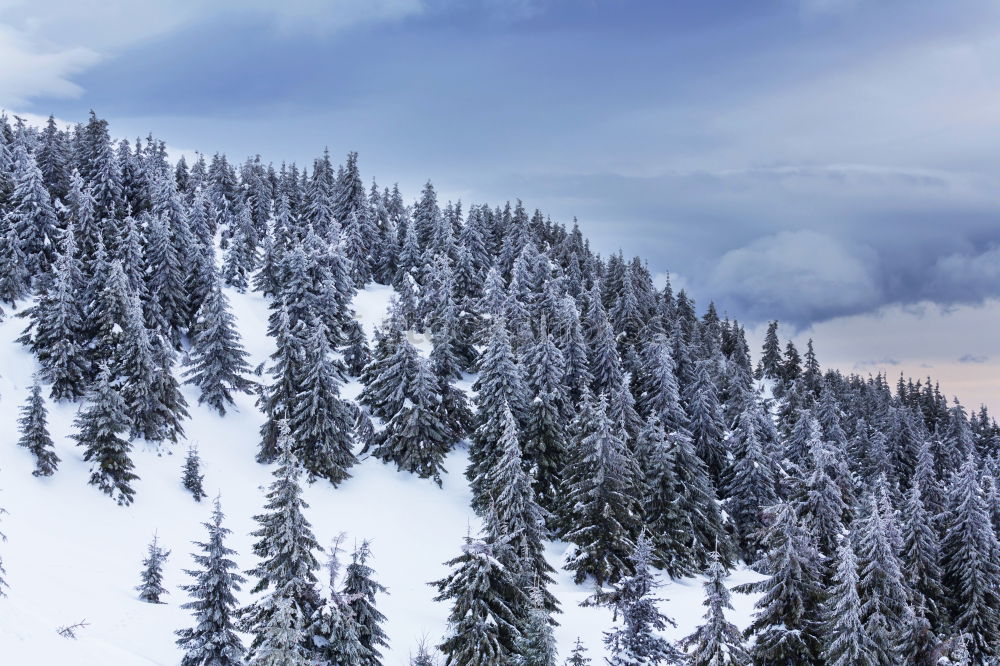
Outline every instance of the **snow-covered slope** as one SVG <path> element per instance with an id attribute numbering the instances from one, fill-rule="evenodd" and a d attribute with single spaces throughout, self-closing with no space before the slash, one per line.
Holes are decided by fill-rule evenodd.
<path id="1" fill-rule="evenodd" d="M 190 625 L 190 614 L 179 607 L 187 597 L 178 587 L 189 580 L 182 570 L 191 567 L 192 540 L 202 540 L 211 505 L 194 502 L 180 484 L 185 444 L 157 446 L 135 442 L 136 503 L 122 508 L 87 483 L 89 466 L 69 436 L 78 406 L 49 404 L 50 431 L 62 464 L 51 478 L 34 478 L 31 454 L 17 446 L 17 411 L 28 395 L 35 366 L 33 356 L 14 342 L 25 321 L 9 316 L 0 325 L 0 504 L 8 510 L 0 525 L 9 540 L 0 549 L 10 587 L 7 598 L 0 600 L 0 665 L 119 666 L 179 663 L 173 631 Z M 422 637 L 435 644 L 444 632 L 447 604 L 433 602 L 434 588 L 426 584 L 447 572 L 443 562 L 457 555 L 464 535 L 478 526 L 463 473 L 468 458 L 464 450 L 451 453 L 443 488 L 368 458 L 352 470 L 353 477 L 337 489 L 322 481 L 307 488 L 308 516 L 322 544 L 345 532 L 347 549 L 362 538 L 372 540 L 377 576 L 391 593 L 378 599 L 391 643 L 384 663 L 393 666 L 407 664 L 410 652 Z M 199 447 L 208 494 L 220 493 L 238 564 L 246 570 L 255 564 L 249 534 L 263 502 L 263 490 L 271 481 L 271 468 L 254 462 L 262 416 L 250 395 L 237 397 L 238 409 L 222 417 L 196 403 L 197 393 L 185 388 L 192 418 L 184 424 L 188 442 Z M 608 610 L 578 606 L 591 590 L 573 584 L 570 575 L 560 570 L 556 594 L 564 607 L 556 634 L 563 657 L 578 635 L 596 656 L 601 655 L 602 632 L 613 624 Z M 273 346 L 266 334 L 267 306 L 258 295 L 227 292 L 253 365 L 265 361 Z M 702 589 L 699 579 L 664 584 L 662 609 L 678 623 L 668 636 L 680 637 L 690 632 L 702 618 Z M 147 545 L 154 533 L 172 553 L 165 567 L 166 605 L 140 603 L 134 590 Z M 359 294 L 354 305 L 369 334 L 386 310 L 392 290 L 372 286 Z M 749 620 L 753 599 L 734 594 L 735 619 L 742 627 Z M 56 628 L 84 620 L 89 623 L 73 641 L 56 635 Z M 548 550 L 549 559 L 558 569 L 567 546 L 556 542 Z M 753 573 L 739 570 L 730 583 L 749 581 Z M 353 399 L 360 387 L 349 383 L 343 394 Z"/>

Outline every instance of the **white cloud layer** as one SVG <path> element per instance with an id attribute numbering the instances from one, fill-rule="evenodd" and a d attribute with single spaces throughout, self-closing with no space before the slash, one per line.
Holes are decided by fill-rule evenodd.
<path id="1" fill-rule="evenodd" d="M 138 2 L 126 0 L 0 0 L 0 107 L 13 108 L 26 105 L 32 98 L 41 96 L 74 97 L 82 91 L 70 78 L 126 46 L 170 32 L 195 21 L 203 21 L 232 14 L 255 15 L 274 24 L 276 30 L 330 33 L 363 24 L 398 20 L 424 12 L 424 0 L 192 0 L 153 0 Z"/>
<path id="2" fill-rule="evenodd" d="M 881 297 L 880 289 L 866 263 L 859 258 L 858 253 L 846 247 L 834 237 L 814 231 L 786 231 L 757 239 L 745 246 L 725 253 L 712 271 L 709 283 L 713 298 L 737 305 L 741 311 L 757 312 L 764 316 L 769 312 L 783 312 L 796 321 L 811 321 L 820 311 L 826 314 L 845 313 L 868 309 L 879 304 Z"/>

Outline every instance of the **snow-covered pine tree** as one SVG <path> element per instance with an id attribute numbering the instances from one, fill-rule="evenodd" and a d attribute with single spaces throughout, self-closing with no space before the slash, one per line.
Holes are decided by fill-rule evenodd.
<path id="1" fill-rule="evenodd" d="M 337 589 L 340 575 L 340 563 L 339 559 L 340 547 L 338 538 L 331 548 L 327 567 L 329 579 L 330 596 L 314 612 L 310 620 L 306 631 L 310 635 L 306 644 L 310 659 L 320 664 L 350 664 L 360 666 L 370 663 L 368 659 L 375 657 L 362 643 L 360 637 L 360 627 L 352 610 L 348 605 L 348 598 Z"/>
<path id="2" fill-rule="evenodd" d="M 331 354 L 327 329 L 321 320 L 315 320 L 310 332 L 303 342 L 303 362 L 296 384 L 298 392 L 293 401 L 289 425 L 295 444 L 295 452 L 302 462 L 310 480 L 323 477 L 336 486 L 351 476 L 348 471 L 357 461 L 353 451 L 353 415 L 347 404 L 340 398 L 340 388 L 344 378 L 343 364 Z"/>
<path id="3" fill-rule="evenodd" d="M 566 374 L 563 356 L 550 333 L 536 341 L 527 351 L 523 363 L 527 371 L 526 382 L 531 398 L 525 420 L 524 445 L 524 457 L 532 476 L 535 493 L 539 503 L 550 510 L 554 510 L 566 457 L 566 435 L 563 423 L 564 416 L 569 410 L 564 379 Z"/>
<path id="4" fill-rule="evenodd" d="M 723 440 L 724 423 L 715 380 L 710 370 L 713 360 L 705 359 L 695 363 L 694 379 L 688 386 L 684 395 L 688 417 L 688 427 L 696 451 L 705 463 L 710 477 L 717 487 L 728 464 L 728 452 Z"/>
<path id="5" fill-rule="evenodd" d="M 372 356 L 362 325 L 353 318 L 347 328 L 347 341 L 343 351 L 343 359 L 348 373 L 354 377 L 360 377 L 366 365 L 371 361 Z"/>
<path id="6" fill-rule="evenodd" d="M 828 597 L 823 606 L 823 644 L 821 656 L 825 663 L 831 666 L 874 666 L 876 662 L 870 637 L 862 623 L 861 616 L 862 607 L 858 589 L 859 581 L 856 558 L 850 538 L 844 538 L 841 542 L 837 554 L 836 569 Z"/>
<path id="7" fill-rule="evenodd" d="M 18 142 L 14 151 L 14 188 L 7 203 L 4 224 L 15 233 L 20 247 L 25 257 L 25 266 L 29 275 L 38 275 L 47 271 L 54 257 L 58 239 L 58 223 L 49 193 L 46 189 L 34 156 L 30 154 L 23 142 Z"/>
<path id="8" fill-rule="evenodd" d="M 190 446 L 186 454 L 182 479 L 183 486 L 192 496 L 196 502 L 207 496 L 204 490 L 203 485 L 204 476 L 200 470 L 200 457 L 196 446 Z"/>
<path id="9" fill-rule="evenodd" d="M 858 558 L 859 592 L 862 602 L 860 619 L 871 642 L 873 663 L 883 666 L 900 663 L 908 650 L 907 639 L 911 623 L 912 612 L 907 601 L 907 594 L 894 541 L 895 526 L 891 515 L 884 509 L 885 503 L 873 493 L 866 498 L 864 513 L 853 526 Z"/>
<path id="10" fill-rule="evenodd" d="M 687 656 L 691 666 L 748 666 L 751 661 L 739 629 L 725 617 L 725 612 L 732 609 L 730 593 L 725 584 L 726 570 L 717 554 L 713 553 L 704 584 L 706 598 L 703 604 L 708 609 L 704 615 L 705 622 L 696 629 L 694 633 L 682 640 L 682 647 L 691 653 Z"/>
<path id="11" fill-rule="evenodd" d="M 657 334 L 644 345 L 638 374 L 633 377 L 634 392 L 636 396 L 637 410 L 644 419 L 656 414 L 669 434 L 686 426 L 687 418 L 682 408 L 674 358 L 670 342 L 663 334 Z"/>
<path id="12" fill-rule="evenodd" d="M 385 462 L 394 462 L 399 469 L 414 473 L 423 478 L 431 478 L 440 486 L 444 460 L 453 443 L 452 431 L 444 421 L 441 400 L 438 394 L 438 381 L 426 361 L 416 358 L 414 362 L 416 367 L 415 375 L 406 388 L 403 405 L 388 421 L 385 428 L 375 436 L 376 444 L 371 454 Z M 402 345 L 410 345 L 404 340 Z"/>
<path id="13" fill-rule="evenodd" d="M 77 430 L 73 437 L 81 447 L 85 447 L 84 460 L 91 462 L 91 474 L 89 483 L 96 486 L 108 495 L 114 497 L 119 504 L 126 505 L 132 502 L 135 493 L 130 483 L 139 478 L 133 472 L 133 465 L 129 455 L 132 446 L 120 436 L 128 427 L 124 400 L 112 384 L 108 364 L 103 362 L 88 399 L 89 404 L 76 418 L 75 423 Z"/>
<path id="14" fill-rule="evenodd" d="M 569 656 L 564 663 L 564 666 L 588 666 L 593 660 L 589 658 L 587 649 L 582 643 L 580 638 L 578 637 L 575 642 L 572 650 Z"/>
<path id="15" fill-rule="evenodd" d="M 438 591 L 435 601 L 452 601 L 447 632 L 438 649 L 446 655 L 446 666 L 509 666 L 516 653 L 516 644 L 521 634 L 514 608 L 522 603 L 521 593 L 515 583 L 514 576 L 502 563 L 505 557 L 497 551 L 507 547 L 505 544 L 466 537 L 460 556 L 445 563 L 454 570 L 445 578 L 432 583 Z"/>
<path id="16" fill-rule="evenodd" d="M 376 581 L 374 569 L 370 565 L 371 549 L 369 541 L 364 541 L 352 554 L 351 563 L 346 567 L 342 595 L 346 601 L 346 605 L 358 628 L 358 639 L 365 652 L 360 666 L 382 666 L 381 649 L 389 646 L 388 637 L 382 625 L 387 618 L 376 608 L 376 595 L 389 593 L 387 588 Z"/>
<path id="17" fill-rule="evenodd" d="M 177 644 L 185 651 L 180 666 L 242 666 L 245 650 L 240 637 L 236 634 L 233 619 L 237 605 L 236 595 L 245 579 L 234 571 L 236 565 L 231 559 L 236 553 L 225 545 L 225 540 L 231 531 L 221 526 L 224 516 L 221 507 L 220 500 L 216 497 L 211 521 L 203 523 L 208 533 L 207 542 L 193 542 L 202 551 L 192 556 L 199 569 L 184 571 L 195 581 L 181 587 L 193 599 L 180 607 L 192 611 L 195 626 L 177 631 Z"/>
<path id="18" fill-rule="evenodd" d="M 410 666 L 437 666 L 438 662 L 427 646 L 425 640 L 421 640 L 418 644 L 417 649 L 417 654 L 412 656 L 410 660 Z"/>
<path id="19" fill-rule="evenodd" d="M 822 438 L 818 423 L 810 416 L 811 421 L 809 442 L 810 454 L 802 486 L 802 495 L 799 499 L 798 510 L 804 525 L 813 534 L 822 557 L 829 559 L 834 557 L 844 530 L 845 520 L 849 515 L 849 502 L 853 500 L 852 495 L 845 498 L 842 485 L 851 481 L 837 478 L 840 468 L 836 459 L 837 454 L 832 443 Z"/>
<path id="20" fill-rule="evenodd" d="M 150 421 L 153 427 L 150 431 L 151 437 L 147 435 L 147 439 L 158 441 L 168 440 L 175 443 L 185 434 L 180 422 L 191 415 L 187 410 L 187 402 L 183 395 L 180 385 L 173 371 L 176 354 L 166 337 L 158 332 L 154 332 L 151 341 L 154 365 L 153 384 L 150 394 L 153 400 Z"/>
<path id="21" fill-rule="evenodd" d="M 373 358 L 362 372 L 361 381 L 364 386 L 358 398 L 359 403 L 368 407 L 374 415 L 387 421 L 400 411 L 403 406 L 408 388 L 416 375 L 418 356 L 416 351 L 405 335 L 402 317 L 397 303 L 393 303 L 385 327 L 382 331 L 376 331 Z"/>
<path id="22" fill-rule="evenodd" d="M 199 404 L 207 404 L 222 415 L 226 413 L 226 407 L 234 404 L 232 391 L 250 393 L 253 385 L 244 375 L 250 372 L 247 353 L 241 343 L 235 320 L 230 310 L 228 300 L 216 278 L 199 311 L 190 353 L 189 369 L 185 372 L 186 382 L 200 388 Z"/>
<path id="23" fill-rule="evenodd" d="M 947 613 L 945 595 L 942 584 L 941 545 L 932 517 L 923 502 L 920 485 L 915 483 L 907 493 L 902 512 L 903 547 L 901 553 L 903 575 L 911 596 L 911 606 L 922 609 L 923 616 L 929 623 L 932 630 L 937 631 L 943 628 Z"/>
<path id="24" fill-rule="evenodd" d="M 28 294 L 30 285 L 30 278 L 26 265 L 26 258 L 16 232 L 13 227 L 0 219 L 0 303 L 6 302 L 12 305 Z"/>
<path id="25" fill-rule="evenodd" d="M 757 378 L 761 378 L 776 379 L 780 377 L 782 362 L 780 344 L 777 334 L 778 321 L 771 321 L 768 326 L 763 347 L 761 359 L 757 367 L 756 374 Z"/>
<path id="26" fill-rule="evenodd" d="M 119 338 L 113 361 L 116 377 L 130 422 L 130 435 L 133 439 L 141 437 L 153 441 L 161 439 L 161 428 L 158 398 L 154 393 L 156 376 L 158 371 L 148 331 L 144 322 L 138 297 L 132 295 L 127 302 L 124 326 Z"/>
<path id="27" fill-rule="evenodd" d="M 181 259 L 188 259 L 179 255 L 177 246 L 172 239 L 170 221 L 163 215 L 154 215 L 149 218 L 146 234 L 145 258 L 146 262 L 146 290 L 155 306 L 157 317 L 156 326 L 176 345 L 185 322 L 185 271 Z"/>
<path id="28" fill-rule="evenodd" d="M 83 279 L 81 262 L 78 258 L 73 223 L 69 223 L 62 235 L 60 252 L 52 266 L 51 277 L 47 287 L 39 296 L 37 303 L 24 312 L 31 324 L 19 340 L 27 344 L 37 357 L 42 367 L 41 374 L 44 379 L 52 384 L 50 395 L 55 400 L 74 400 L 85 395 L 85 379 L 88 374 L 87 362 L 79 340 L 83 317 L 82 294 Z"/>
<path id="29" fill-rule="evenodd" d="M 693 528 L 686 522 L 693 517 L 679 511 L 681 493 L 675 472 L 675 463 L 661 422 L 654 414 L 648 420 L 639 435 L 636 445 L 636 459 L 644 475 L 642 495 L 645 523 L 653 545 L 655 563 L 675 579 L 692 575 L 697 571 L 693 543 Z"/>
<path id="30" fill-rule="evenodd" d="M 611 655 L 606 661 L 612 666 L 632 666 L 640 664 L 680 664 L 685 662 L 684 654 L 659 634 L 669 625 L 675 626 L 674 622 L 658 610 L 658 600 L 652 596 L 657 586 L 652 570 L 652 546 L 648 536 L 641 534 L 630 557 L 632 574 L 622 579 L 611 594 L 616 617 L 620 617 L 623 625 L 605 633 L 604 643 Z"/>
<path id="31" fill-rule="evenodd" d="M 501 454 L 496 466 L 491 469 L 483 487 L 490 507 L 489 516 L 493 521 L 488 528 L 496 530 L 509 547 L 508 552 L 513 558 L 507 565 L 513 573 L 526 601 L 533 592 L 537 595 L 537 602 L 546 613 L 558 612 L 558 600 L 546 587 L 552 584 L 555 571 L 548 563 L 544 554 L 544 542 L 548 535 L 545 525 L 548 514 L 536 502 L 530 477 L 525 470 L 521 452 L 517 425 L 509 409 L 504 405 L 504 431 L 499 445 Z"/>
<path id="32" fill-rule="evenodd" d="M 565 484 L 573 517 L 564 539 L 575 545 L 568 559 L 565 569 L 576 572 L 574 578 L 578 584 L 592 575 L 598 586 L 619 580 L 633 571 L 630 559 L 641 529 L 641 506 L 639 500 L 640 472 L 634 458 L 606 414 L 606 402 L 603 395 L 593 407 L 581 408 L 581 417 L 587 421 L 580 424 L 577 459 L 571 465 Z"/>
<path id="33" fill-rule="evenodd" d="M 726 530 L 722 513 L 715 491 L 704 464 L 695 451 L 689 435 L 684 427 L 667 434 L 670 458 L 674 461 L 674 474 L 679 492 L 677 509 L 684 518 L 684 524 L 692 536 L 691 549 L 700 570 L 707 567 L 711 553 L 717 552 L 728 567 L 736 553 L 736 548 Z"/>
<path id="34" fill-rule="evenodd" d="M 541 591 L 535 588 L 530 595 L 531 605 L 526 620 L 523 624 L 522 634 L 516 643 L 515 650 L 516 654 L 513 660 L 514 666 L 556 666 L 557 650 L 549 613 L 545 607 Z"/>
<path id="35" fill-rule="evenodd" d="M 754 570 L 768 577 L 760 581 L 737 586 L 734 591 L 745 593 L 761 593 L 753 620 L 743 635 L 756 637 L 751 647 L 751 654 L 755 663 L 768 664 L 816 664 L 820 647 L 819 635 L 820 607 L 822 599 L 821 577 L 822 573 L 821 560 L 809 534 L 798 521 L 794 507 L 787 502 L 780 502 L 765 510 L 766 535 L 763 541 L 768 551 L 753 565 Z"/>
<path id="36" fill-rule="evenodd" d="M 303 666 L 308 663 L 309 654 L 305 646 L 303 612 L 291 594 L 286 594 L 284 589 L 278 588 L 269 594 L 261 603 L 262 608 L 266 605 L 269 611 L 255 636 L 254 643 L 248 653 L 248 666 Z"/>
<path id="37" fill-rule="evenodd" d="M 226 285 L 232 287 L 241 293 L 245 292 L 249 285 L 249 276 L 257 267 L 258 235 L 250 215 L 249 207 L 244 205 L 237 214 L 232 236 L 224 258 L 221 274 L 222 279 Z"/>
<path id="38" fill-rule="evenodd" d="M 51 476 L 56 470 L 60 461 L 53 448 L 53 443 L 48 431 L 47 422 L 47 413 L 37 377 L 32 386 L 30 395 L 25 405 L 21 409 L 21 415 L 18 421 L 21 436 L 17 443 L 28 450 L 34 458 L 35 464 L 34 476 Z"/>
<path id="39" fill-rule="evenodd" d="M 299 391 L 298 382 L 300 378 L 304 361 L 303 348 L 304 326 L 301 324 L 292 330 L 287 309 L 282 305 L 276 313 L 275 350 L 270 356 L 272 362 L 269 373 L 273 379 L 270 385 L 265 387 L 257 404 L 267 418 L 260 429 L 261 437 L 261 444 L 256 460 L 261 463 L 270 463 L 277 459 L 279 452 L 280 423 L 290 417 Z"/>
<path id="40" fill-rule="evenodd" d="M 758 558 L 763 546 L 761 542 L 764 510 L 778 500 L 778 467 L 769 457 L 760 442 L 756 425 L 757 421 L 752 411 L 756 407 L 750 402 L 741 412 L 729 438 L 729 447 L 732 451 L 732 459 L 725 473 L 723 491 L 726 498 L 725 507 L 733 522 L 744 559 L 752 561 Z"/>
<path id="41" fill-rule="evenodd" d="M 469 453 L 470 463 L 466 473 L 472 489 L 474 508 L 481 512 L 489 502 L 483 487 L 490 470 L 495 467 L 502 452 L 499 447 L 505 426 L 504 415 L 504 404 L 510 411 L 519 425 L 526 414 L 527 391 L 520 366 L 515 362 L 505 322 L 501 317 L 494 322 L 489 340 L 480 360 L 479 376 L 472 389 L 476 392 L 476 429 L 473 434 Z"/>
<path id="42" fill-rule="evenodd" d="M 945 585 L 949 595 L 954 629 L 967 636 L 969 653 L 977 660 L 983 661 L 997 654 L 1000 635 L 1000 568 L 997 557 L 1000 552 L 979 483 L 979 471 L 974 454 L 970 453 L 960 469 L 953 474 L 947 493 L 947 509 L 944 519 L 945 535 L 942 542 L 942 563 Z"/>
<path id="43" fill-rule="evenodd" d="M 258 539 L 253 546 L 254 553 L 260 560 L 257 566 L 247 573 L 259 580 L 250 593 L 269 592 L 267 596 L 252 603 L 241 611 L 241 629 L 255 636 L 249 651 L 255 660 L 261 656 L 264 645 L 274 639 L 273 632 L 280 624 L 273 618 L 277 614 L 286 614 L 286 622 L 297 621 L 294 634 L 302 634 L 304 618 L 311 617 L 320 604 L 316 573 L 318 566 L 314 551 L 321 550 L 302 510 L 309 507 L 302 498 L 302 491 L 299 481 L 301 474 L 301 464 L 295 457 L 292 438 L 287 422 L 281 422 L 280 429 L 278 465 L 274 472 L 274 479 L 266 495 L 265 512 L 254 517 L 260 527 L 250 534 Z M 291 624 L 284 624 L 285 629 L 290 631 Z"/>
<path id="44" fill-rule="evenodd" d="M 163 585 L 163 565 L 171 552 L 164 549 L 159 545 L 158 538 L 154 533 L 153 539 L 149 545 L 147 557 L 143 561 L 143 569 L 141 573 L 141 584 L 135 588 L 139 593 L 139 599 L 144 602 L 158 604 L 163 603 L 160 597 L 169 593 Z"/>
<path id="45" fill-rule="evenodd" d="M 593 377 L 592 388 L 595 394 L 607 393 L 610 395 L 624 380 L 624 376 L 613 330 L 604 309 L 596 305 L 590 316 L 595 318 L 590 322 L 593 327 L 589 344 L 590 371 Z"/>

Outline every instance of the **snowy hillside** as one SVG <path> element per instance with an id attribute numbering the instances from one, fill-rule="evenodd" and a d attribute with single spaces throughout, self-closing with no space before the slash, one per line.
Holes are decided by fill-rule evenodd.
<path id="1" fill-rule="evenodd" d="M 251 516 L 260 512 L 272 467 L 254 462 L 263 417 L 251 396 L 237 395 L 237 409 L 222 417 L 197 402 L 197 389 L 184 387 L 192 418 L 184 423 L 187 442 L 157 446 L 135 443 L 136 501 L 131 507 L 120 507 L 87 482 L 89 465 L 69 436 L 79 404 L 49 403 L 50 429 L 61 464 L 54 477 L 32 477 L 34 462 L 29 452 L 15 445 L 17 411 L 28 395 L 36 362 L 30 353 L 14 341 L 24 327 L 24 320 L 9 316 L 0 325 L 0 505 L 9 510 L 0 525 L 9 540 L 0 547 L 10 589 L 0 604 L 0 664 L 15 665 L 123 666 L 179 663 L 181 653 L 174 643 L 174 631 L 190 625 L 190 613 L 178 607 L 188 598 L 177 586 L 190 582 L 183 570 L 191 567 L 192 540 L 204 540 L 203 521 L 209 520 L 210 502 L 195 503 L 180 483 L 186 444 L 198 445 L 208 496 L 220 493 L 239 567 L 245 571 L 254 565 L 249 532 L 256 527 Z M 369 457 L 351 470 L 352 478 L 337 488 L 322 480 L 307 487 L 308 517 L 320 542 L 326 545 L 343 531 L 348 550 L 356 540 L 372 539 L 376 576 L 391 592 L 378 598 L 391 644 L 384 663 L 404 666 L 421 637 L 435 644 L 444 632 L 448 604 L 433 602 L 435 590 L 426 583 L 448 573 L 443 563 L 458 555 L 463 536 L 479 527 L 464 474 L 468 456 L 463 448 L 450 454 L 442 488 Z M 571 574 L 560 568 L 567 545 L 552 542 L 546 555 L 559 572 L 554 592 L 563 605 L 556 634 L 562 658 L 579 635 L 595 657 L 602 653 L 602 633 L 613 625 L 608 609 L 578 606 L 593 590 L 573 584 Z M 267 306 L 262 296 L 226 290 L 254 367 L 272 351 L 273 339 L 266 335 Z M 664 584 L 662 610 L 678 623 L 667 635 L 678 638 L 687 634 L 701 621 L 703 592 L 699 579 Z M 139 602 L 135 589 L 146 547 L 154 533 L 172 553 L 165 566 L 165 584 L 170 593 L 162 606 Z M 375 285 L 359 293 L 353 305 L 369 335 L 386 311 L 392 289 Z M 748 622 L 753 599 L 736 593 L 734 617 L 742 627 Z M 76 640 L 58 637 L 56 627 L 87 620 Z M 733 575 L 730 584 L 744 582 L 755 574 L 742 570 Z M 353 398 L 360 389 L 356 381 L 345 386 L 344 396 Z"/>

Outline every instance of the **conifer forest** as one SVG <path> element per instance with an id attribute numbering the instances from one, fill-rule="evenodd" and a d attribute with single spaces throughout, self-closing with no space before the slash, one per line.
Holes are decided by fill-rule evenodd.
<path id="1" fill-rule="evenodd" d="M 824 339 L 797 348 L 784 325 L 772 320 L 761 347 L 706 293 L 690 293 L 654 276 L 644 258 L 596 252 L 575 221 L 556 220 L 520 201 L 443 202 L 431 182 L 411 193 L 362 170 L 363 156 L 323 151 L 308 165 L 194 152 L 177 158 L 157 136 L 126 140 L 93 111 L 79 124 L 30 123 L 13 114 L 0 119 L 0 426 L 0 664 L 180 664 L 184 666 L 669 666 L 981 666 L 1000 663 L 1000 428 L 986 407 L 962 403 L 933 378 L 854 373 L 823 365 Z"/>

